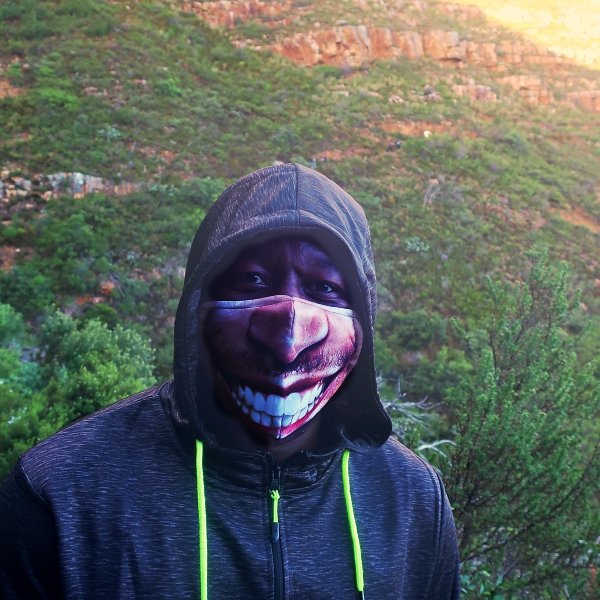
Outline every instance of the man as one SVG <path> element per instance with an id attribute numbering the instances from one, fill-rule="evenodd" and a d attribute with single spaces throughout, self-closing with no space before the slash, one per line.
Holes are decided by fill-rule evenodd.
<path id="1" fill-rule="evenodd" d="M 363 597 L 375 599 L 436 600 L 459 598 L 458 561 L 452 513 L 436 472 L 397 442 L 389 439 L 392 424 L 377 395 L 373 351 L 373 324 L 376 303 L 374 270 L 367 223 L 362 209 L 348 194 L 321 174 L 296 164 L 273 166 L 248 175 L 226 190 L 210 211 L 195 237 L 189 256 L 184 289 L 176 317 L 174 380 L 136 395 L 80 421 L 38 445 L 23 456 L 0 491 L 0 592 L 3 598 L 84 598 L 339 599 Z"/>

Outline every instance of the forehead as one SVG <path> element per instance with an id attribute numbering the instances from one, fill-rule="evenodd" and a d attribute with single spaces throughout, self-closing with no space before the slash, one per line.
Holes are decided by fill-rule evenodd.
<path id="1" fill-rule="evenodd" d="M 343 268 L 320 244 L 311 238 L 302 236 L 282 236 L 242 247 L 232 261 L 220 271 L 220 273 L 250 266 L 250 263 L 259 263 L 263 268 L 276 269 L 295 267 L 342 272 Z"/>

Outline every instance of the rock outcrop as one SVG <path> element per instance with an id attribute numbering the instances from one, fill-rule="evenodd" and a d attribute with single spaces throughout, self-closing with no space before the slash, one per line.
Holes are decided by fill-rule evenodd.
<path id="1" fill-rule="evenodd" d="M 24 208 L 35 208 L 35 199 L 47 200 L 64 195 L 80 198 L 92 193 L 101 193 L 120 196 L 131 194 L 143 188 L 140 184 L 128 182 L 117 182 L 77 172 L 68 173 L 64 172 L 47 175 L 34 175 L 31 179 L 11 174 L 9 170 L 5 170 L 0 173 L 0 206 L 6 207 L 17 202 L 25 202 Z"/>
<path id="2" fill-rule="evenodd" d="M 490 86 L 476 83 L 472 78 L 467 83 L 459 84 L 454 84 L 452 87 L 454 93 L 459 97 L 465 97 L 475 101 L 494 102 L 498 101 L 497 95 Z"/>
<path id="3" fill-rule="evenodd" d="M 289 1 L 274 2 L 259 0 L 238 0 L 196 1 L 177 2 L 177 7 L 185 12 L 195 13 L 212 26 L 233 27 L 239 22 L 257 18 L 267 22 L 274 19 L 279 20 L 289 13 L 293 3 Z"/>
<path id="4" fill-rule="evenodd" d="M 268 47 L 303 66 L 314 66 L 319 64 L 361 66 L 376 59 L 388 59 L 402 57 L 416 59 L 425 57 L 460 67 L 467 64 L 475 64 L 500 71 L 516 64 L 548 64 L 559 65 L 572 63 L 571 59 L 553 54 L 532 44 L 522 43 L 479 43 L 462 39 L 457 31 L 431 30 L 423 32 L 411 31 L 396 31 L 390 28 L 345 25 L 332 28 L 320 28 L 304 33 L 297 33 Z"/>
<path id="5" fill-rule="evenodd" d="M 211 25 L 233 28 L 241 22 L 253 20 L 271 28 L 280 28 L 275 42 L 265 46 L 253 40 L 236 39 L 236 45 L 274 51 L 302 66 L 328 65 L 355 68 L 362 67 L 377 59 L 390 60 L 401 58 L 416 60 L 426 58 L 460 69 L 472 64 L 507 76 L 501 78 L 498 83 L 518 92 L 520 96 L 532 103 L 545 105 L 556 100 L 539 77 L 526 75 L 508 76 L 517 66 L 544 65 L 555 67 L 568 66 L 575 63 L 573 58 L 555 54 L 535 44 L 523 41 L 482 42 L 464 38 L 456 30 L 426 29 L 422 18 L 414 18 L 429 6 L 421 0 L 400 0 L 385 2 L 381 0 L 355 0 L 356 7 L 364 13 L 364 24 L 352 25 L 340 21 L 335 27 L 315 23 L 309 31 L 289 33 L 287 26 L 311 10 L 311 6 L 284 0 L 269 2 L 265 0 L 217 0 L 207 1 L 189 0 L 178 4 L 179 8 L 196 14 Z M 495 102 L 498 98 L 498 90 L 470 81 L 466 83 L 453 85 L 453 91 L 458 96 L 480 101 Z M 600 111 L 599 91 L 589 90 L 582 91 L 566 91 L 565 102 L 586 110 Z M 479 9 L 471 6 L 438 3 L 436 9 L 456 20 L 483 19 L 485 14 Z M 390 27 L 374 26 L 373 15 L 389 14 Z"/>
<path id="6" fill-rule="evenodd" d="M 545 88 L 541 78 L 535 76 L 523 75 L 515 75 L 513 76 L 507 76 L 499 79 L 499 83 L 507 86 L 518 92 L 521 97 L 534 104 L 548 105 L 554 98 L 551 92 Z"/>

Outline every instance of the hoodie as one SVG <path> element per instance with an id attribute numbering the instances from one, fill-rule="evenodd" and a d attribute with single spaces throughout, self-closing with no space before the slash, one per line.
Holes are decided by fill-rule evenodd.
<path id="1" fill-rule="evenodd" d="M 373 327 L 376 310 L 375 274 L 367 221 L 361 208 L 347 193 L 320 173 L 295 164 L 271 166 L 242 178 L 222 194 L 201 225 L 191 247 L 175 325 L 174 380 L 121 401 L 61 431 L 23 455 L 0 490 L 0 592 L 3 598 L 199 598 L 338 599 L 362 597 L 379 599 L 438 600 L 459 598 L 458 554 L 451 510 L 439 476 L 432 468 L 390 437 L 391 422 L 377 394 L 373 347 Z M 213 275 L 224 267 L 245 245 L 288 234 L 314 238 L 345 271 L 365 338 L 357 366 L 321 413 L 328 434 L 316 450 L 299 452 L 278 465 L 268 451 L 241 451 L 220 432 L 212 431 L 205 413 L 215 397 L 202 357 L 198 308 Z"/>

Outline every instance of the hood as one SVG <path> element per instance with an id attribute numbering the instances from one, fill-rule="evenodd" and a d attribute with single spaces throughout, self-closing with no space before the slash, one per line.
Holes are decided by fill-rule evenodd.
<path id="1" fill-rule="evenodd" d="M 323 410 L 323 418 L 331 426 L 337 445 L 357 449 L 381 445 L 391 434 L 391 422 L 378 396 L 374 363 L 373 328 L 376 310 L 376 280 L 368 224 L 363 210 L 353 198 L 332 181 L 318 172 L 297 164 L 281 164 L 253 172 L 226 189 L 209 211 L 194 239 L 188 258 L 183 292 L 176 315 L 174 349 L 174 394 L 171 412 L 176 421 L 192 431 L 197 438 L 211 441 L 211 432 L 205 431 L 202 418 L 203 402 L 212 401 L 209 378 L 203 374 L 204 365 L 200 359 L 201 334 L 199 330 L 198 307 L 212 274 L 222 269 L 236 256 L 242 246 L 287 234 L 303 235 L 317 241 L 344 270 L 348 278 L 355 311 L 363 328 L 364 341 L 358 363 L 342 387 Z"/>

